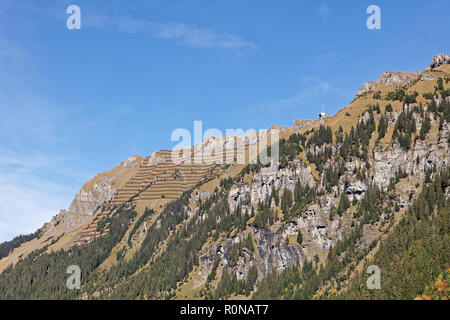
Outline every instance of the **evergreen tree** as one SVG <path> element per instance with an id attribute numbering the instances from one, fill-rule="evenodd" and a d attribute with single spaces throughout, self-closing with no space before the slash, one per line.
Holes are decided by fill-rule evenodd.
<path id="1" fill-rule="evenodd" d="M 337 210 L 338 211 L 336 213 L 340 216 L 342 216 L 342 213 L 346 211 L 350 206 L 350 201 L 348 197 L 345 193 L 346 192 L 342 192 Z"/>
<path id="2" fill-rule="evenodd" d="M 427 115 L 423 121 L 422 126 L 420 132 L 420 139 L 425 141 L 426 135 L 429 131 L 431 129 L 431 125 L 430 120 L 428 116 Z"/>
<path id="3" fill-rule="evenodd" d="M 303 241 L 303 237 L 301 231 L 298 231 L 297 236 L 297 242 L 301 245 Z"/>
<path id="4" fill-rule="evenodd" d="M 289 212 L 289 210 L 292 205 L 292 193 L 287 189 L 285 189 L 283 193 L 283 194 L 281 202 L 281 208 L 284 214 L 288 214 Z"/>
<path id="5" fill-rule="evenodd" d="M 380 118 L 378 129 L 379 136 L 378 134 L 378 140 L 380 140 L 384 138 L 387 130 L 388 124 L 387 120 L 383 114 Z"/>

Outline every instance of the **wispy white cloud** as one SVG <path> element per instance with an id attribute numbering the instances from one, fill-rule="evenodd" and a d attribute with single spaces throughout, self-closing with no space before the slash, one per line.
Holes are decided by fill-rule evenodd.
<path id="1" fill-rule="evenodd" d="M 218 33 L 211 29 L 201 28 L 181 23 L 165 23 L 163 24 L 157 24 L 155 30 L 155 35 L 160 38 L 179 41 L 179 42 L 188 46 L 202 48 L 242 49 L 247 48 L 253 49 L 257 48 L 256 44 L 245 40 L 243 37 L 224 33 Z"/>
<path id="2" fill-rule="evenodd" d="M 301 79 L 305 86 L 289 95 L 276 99 L 263 101 L 247 106 L 245 106 L 236 113 L 230 114 L 230 116 L 238 117 L 244 119 L 252 119 L 253 122 L 256 117 L 264 121 L 268 119 L 282 119 L 291 118 L 296 114 L 304 118 L 316 119 L 317 114 L 322 111 L 322 105 L 325 105 L 325 112 L 330 113 L 338 106 L 326 103 L 335 98 L 341 100 L 349 96 L 350 93 L 335 84 L 318 77 L 313 76 Z M 269 124 L 273 124 L 273 120 Z"/>
<path id="3" fill-rule="evenodd" d="M 0 146 L 0 168 L 8 167 L 9 168 L 13 167 L 25 169 L 30 170 L 41 168 L 60 166 L 63 162 L 65 158 L 61 157 L 51 158 L 46 155 L 42 153 L 33 152 L 32 154 L 28 153 L 24 154 L 20 154 L 13 150 Z"/>
<path id="4" fill-rule="evenodd" d="M 333 94 L 344 95 L 345 91 L 338 87 L 320 79 L 315 77 L 310 77 L 304 80 L 309 84 L 289 97 L 279 99 L 260 103 L 255 106 L 254 107 L 260 110 L 264 110 L 267 112 L 276 114 L 278 113 L 282 114 L 291 112 L 293 110 L 303 107 L 308 107 L 310 108 L 316 106 L 320 111 L 321 99 L 324 95 Z"/>
<path id="5" fill-rule="evenodd" d="M 67 119 L 65 114 L 56 106 L 49 101 L 33 93 L 26 84 L 26 79 L 29 75 L 30 55 L 19 46 L 13 42 L 0 37 L 0 214 L 0 242 L 7 240 L 21 233 L 30 233 L 40 227 L 61 209 L 68 207 L 84 175 L 68 165 L 68 160 L 65 155 L 57 154 L 48 151 L 50 145 L 59 145 L 65 141 L 59 130 L 63 127 Z"/>
<path id="6" fill-rule="evenodd" d="M 108 28 L 113 27 L 123 32 L 132 34 L 137 33 L 143 33 L 148 34 L 157 38 L 174 41 L 179 44 L 194 48 L 215 48 L 232 50 L 243 49 L 257 49 L 258 47 L 255 43 L 245 40 L 242 36 L 226 33 L 218 32 L 210 28 L 205 28 L 194 25 L 177 22 L 169 22 L 159 23 L 141 19 L 125 18 L 113 18 L 105 16 L 98 16 L 92 15 L 85 18 L 84 26 L 99 28 Z"/>
<path id="7" fill-rule="evenodd" d="M 51 219 L 62 208 L 61 204 L 70 203 L 70 197 L 59 184 L 50 183 L 36 177 L 28 176 L 25 183 L 20 175 L 12 174 L 2 175 L 0 177 L 0 242 L 11 240 L 15 235 L 34 232 L 40 226 Z"/>
<path id="8" fill-rule="evenodd" d="M 27 150 L 20 152 L 0 146 L 0 242 L 8 240 L 19 234 L 34 232 L 39 227 L 49 220 L 63 208 L 67 208 L 74 194 L 74 190 L 68 186 L 53 182 L 44 175 L 48 172 L 59 173 L 69 176 L 75 173 L 66 170 L 64 166 L 65 157 L 51 157 L 40 152 Z"/>
<path id="9" fill-rule="evenodd" d="M 329 6 L 325 4 L 321 4 L 318 9 L 319 14 L 322 20 L 322 23 L 325 24 L 328 22 L 329 14 Z"/>
<path id="10" fill-rule="evenodd" d="M 114 28 L 121 32 L 130 33 L 139 33 L 146 34 L 161 39 L 175 42 L 181 45 L 194 48 L 236 50 L 253 50 L 258 49 L 258 45 L 253 42 L 246 40 L 243 36 L 215 30 L 211 28 L 198 26 L 194 24 L 189 24 L 175 21 L 159 22 L 151 21 L 144 19 L 138 19 L 130 17 L 117 17 L 100 14 L 92 9 L 88 10 L 83 5 L 82 10 L 82 15 L 81 28 Z M 7 1 L 4 5 L 11 9 L 23 11 L 35 16 L 46 17 L 52 19 L 60 20 L 61 22 L 66 21 L 67 17 L 65 10 L 61 10 L 61 6 L 43 6 L 17 3 L 17 1 Z M 1 42 L 0 44 L 0 56 L 1 54 Z M 2 3 L 0 1 L 0 8 Z"/>

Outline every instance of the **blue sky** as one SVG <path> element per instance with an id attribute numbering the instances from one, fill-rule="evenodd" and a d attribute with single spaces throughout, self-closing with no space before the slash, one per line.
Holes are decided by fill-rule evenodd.
<path id="1" fill-rule="evenodd" d="M 291 125 L 294 119 L 314 119 L 324 104 L 326 113 L 334 114 L 352 100 L 356 91 L 365 81 L 374 80 L 384 71 L 418 71 L 424 69 L 436 53 L 448 53 L 449 1 L 209 1 L 128 1 L 44 1 L 0 1 L 0 242 L 20 233 L 31 233 L 63 208 L 68 207 L 77 190 L 96 173 L 110 169 L 133 154 L 148 155 L 154 150 L 171 148 L 177 143 L 170 141 L 171 132 L 177 128 L 193 129 L 193 120 L 202 120 L 204 128 L 217 128 L 225 132 L 225 128 L 262 129 L 274 124 Z M 81 9 L 81 30 L 67 30 L 66 25 L 66 7 L 76 3 Z M 371 3 L 381 7 L 381 30 L 366 29 L 367 8 Z"/>

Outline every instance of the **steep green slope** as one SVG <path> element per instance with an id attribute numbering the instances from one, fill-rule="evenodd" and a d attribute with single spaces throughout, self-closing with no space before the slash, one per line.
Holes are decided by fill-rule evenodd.
<path id="1" fill-rule="evenodd" d="M 450 182 L 450 169 L 447 169 L 428 184 L 400 222 L 386 240 L 382 242 L 380 248 L 373 259 L 367 262 L 365 266 L 376 265 L 381 268 L 381 290 L 368 290 L 366 283 L 367 275 L 359 274 L 348 292 L 343 294 L 341 298 L 352 299 L 411 299 L 423 293 L 427 285 L 433 282 L 435 278 L 447 268 L 450 260 L 450 202 L 446 198 L 445 191 Z"/>
<path id="2" fill-rule="evenodd" d="M 66 281 L 69 276 L 66 272 L 69 265 L 75 265 L 81 268 L 81 285 L 85 284 L 90 275 L 110 253 L 115 244 L 123 237 L 129 226 L 130 222 L 136 214 L 133 208 L 127 208 L 122 207 L 117 210 L 113 210 L 112 216 L 108 219 L 108 230 L 106 234 L 81 247 L 75 246 L 68 250 L 62 250 L 50 253 L 45 253 L 46 248 L 34 252 L 24 259 L 19 261 L 14 267 L 7 268 L 0 276 L 0 299 L 75 299 L 79 294 L 79 290 L 71 290 L 67 288 Z"/>
<path id="3" fill-rule="evenodd" d="M 0 274 L 0 299 L 162 299 L 185 298 L 212 299 L 252 298 L 257 299 L 412 299 L 421 294 L 449 265 L 449 212 L 448 195 L 450 191 L 450 106 L 448 77 L 442 78 L 440 72 L 436 79 L 384 87 L 375 92 L 366 92 L 334 117 L 285 137 L 279 141 L 280 159 L 278 164 L 264 166 L 258 161 L 243 168 L 240 173 L 221 179 L 215 176 L 215 186 L 206 192 L 199 191 L 209 181 L 202 181 L 179 198 L 155 210 L 147 210 L 137 219 L 132 198 L 119 208 L 101 208 L 109 214 L 97 225 L 102 234 L 87 244 L 53 252 L 42 249 L 26 257 Z M 365 285 L 367 265 L 376 264 L 382 269 L 381 290 L 368 290 Z M 82 290 L 70 290 L 66 287 L 67 269 L 71 265 L 80 266 L 82 273 Z M 2 246 L 9 252 L 15 243 Z"/>

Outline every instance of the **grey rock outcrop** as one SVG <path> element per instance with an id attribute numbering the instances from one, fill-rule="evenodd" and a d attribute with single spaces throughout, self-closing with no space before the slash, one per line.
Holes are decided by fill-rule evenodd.
<path id="1" fill-rule="evenodd" d="M 409 83 L 417 79 L 417 74 L 404 72 L 384 72 L 377 81 L 373 81 L 365 82 L 364 87 L 358 90 L 356 96 L 358 96 L 371 91 L 378 85 L 387 85 L 385 86 L 401 85 Z"/>
<path id="2" fill-rule="evenodd" d="M 259 256 L 257 260 L 259 269 L 264 277 L 274 268 L 278 271 L 283 270 L 291 266 L 302 265 L 305 255 L 300 245 L 293 245 L 287 244 L 285 240 L 270 229 L 255 229 L 254 234 L 255 240 L 257 244 L 259 252 Z"/>
<path id="3" fill-rule="evenodd" d="M 328 214 L 316 205 L 312 205 L 297 217 L 286 223 L 285 227 L 281 231 L 279 223 L 267 228 L 259 228 L 252 226 L 251 233 L 255 241 L 258 252 L 256 253 L 244 248 L 235 266 L 230 266 L 230 254 L 232 246 L 242 240 L 247 236 L 245 232 L 243 232 L 234 237 L 230 237 L 209 247 L 206 252 L 199 253 L 199 262 L 203 265 L 205 269 L 210 271 L 215 260 L 219 258 L 221 267 L 232 270 L 236 275 L 238 279 L 243 279 L 247 277 L 248 271 L 253 264 L 256 265 L 259 271 L 260 277 L 265 277 L 272 270 L 280 271 L 293 266 L 302 266 L 305 260 L 312 258 L 316 250 L 328 250 L 340 240 L 343 238 L 343 234 L 351 230 L 344 228 L 340 228 L 338 218 L 330 222 L 328 218 Z M 301 232 L 304 239 L 301 245 L 295 242 L 291 243 L 289 238 L 296 235 Z"/>
<path id="4" fill-rule="evenodd" d="M 132 155 L 134 156 L 131 156 L 126 160 L 123 162 L 123 167 L 126 168 L 131 167 L 135 167 L 139 165 L 140 163 L 141 157 L 137 155 Z"/>
<path id="5" fill-rule="evenodd" d="M 400 170 L 407 173 L 411 173 L 420 178 L 424 177 L 426 170 L 431 169 L 435 167 L 439 171 L 449 164 L 450 155 L 448 141 L 450 127 L 448 123 L 444 121 L 440 134 L 439 139 L 434 138 L 422 140 L 418 139 L 412 142 L 411 150 L 405 150 L 395 141 L 387 149 L 377 146 L 374 150 L 374 173 L 373 182 L 382 187 L 387 187 L 392 179 Z M 433 125 L 437 125 L 437 121 L 433 116 L 430 112 L 429 116 Z M 417 130 L 420 130 L 421 124 L 421 118 L 415 117 L 417 120 Z M 437 99 L 438 106 L 442 103 L 442 99 Z M 424 109 L 427 109 L 425 105 Z"/>
<path id="6" fill-rule="evenodd" d="M 305 128 L 313 126 L 317 121 L 318 120 L 295 120 L 294 122 L 293 129 L 297 131 L 298 131 Z"/>
<path id="7" fill-rule="evenodd" d="M 252 185 L 242 182 L 231 188 L 228 198 L 228 202 L 232 211 L 236 208 L 238 204 L 248 203 L 254 206 L 258 204 L 261 201 L 268 201 L 270 197 L 272 190 L 287 189 L 294 192 L 296 181 L 300 182 L 300 184 L 305 185 L 314 186 L 315 182 L 311 172 L 311 167 L 303 165 L 300 161 L 296 161 L 295 169 L 289 168 L 280 169 L 278 166 L 274 166 L 266 168 L 261 168 L 260 172 L 256 173 L 253 177 Z"/>
<path id="8" fill-rule="evenodd" d="M 100 206 L 113 199 L 117 192 L 117 181 L 121 175 L 125 175 L 130 170 L 137 167 L 141 164 L 142 159 L 143 158 L 137 155 L 132 155 L 112 170 L 98 175 L 83 186 L 78 192 L 67 210 L 61 210 L 59 214 L 53 218 L 49 225 L 52 225 L 56 221 L 63 222 L 65 226 L 65 231 L 68 232 L 78 227 L 92 218 Z"/>
<path id="9" fill-rule="evenodd" d="M 358 201 L 359 200 L 363 197 L 363 195 L 366 191 L 368 186 L 367 185 L 364 181 L 356 181 L 347 186 L 347 187 L 345 191 L 347 195 L 349 195 L 350 200 L 353 200 L 355 197 Z"/>
<path id="10" fill-rule="evenodd" d="M 104 178 L 99 182 L 94 184 L 93 190 L 80 189 L 72 202 L 64 219 L 67 231 L 73 230 L 73 229 L 87 221 L 92 217 L 98 207 L 107 201 L 111 200 L 115 194 L 116 190 L 113 189 L 108 178 Z"/>
<path id="11" fill-rule="evenodd" d="M 431 70 L 440 66 L 444 64 L 450 64 L 450 56 L 445 54 L 442 54 L 442 53 L 433 57 L 433 61 L 431 63 L 427 68 L 427 70 Z"/>

